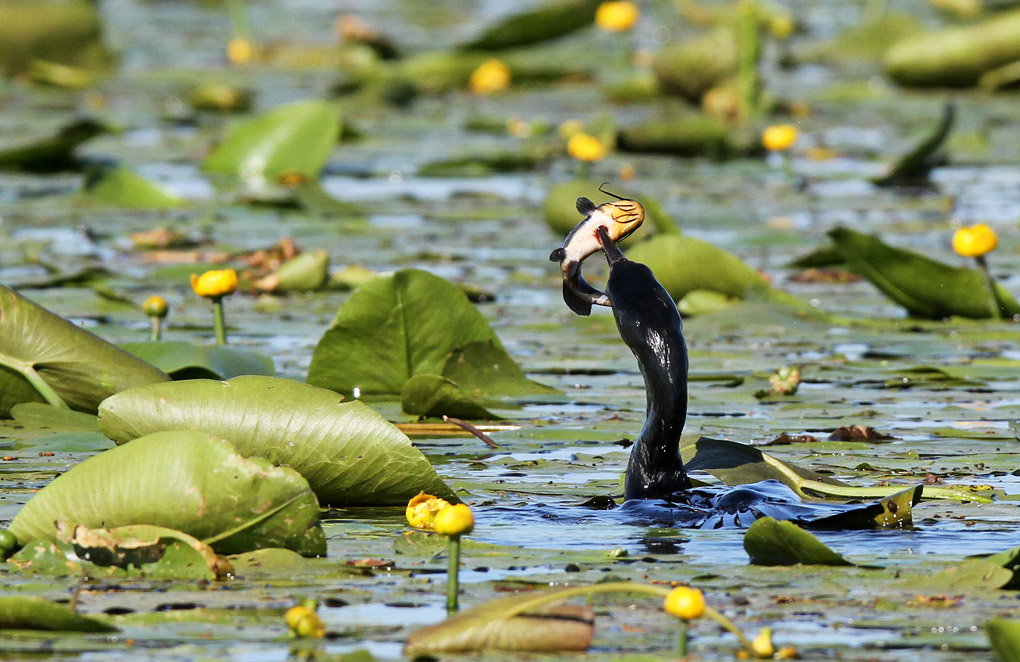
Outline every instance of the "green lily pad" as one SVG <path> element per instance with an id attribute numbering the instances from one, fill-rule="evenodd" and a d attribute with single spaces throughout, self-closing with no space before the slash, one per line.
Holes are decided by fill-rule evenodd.
<path id="1" fill-rule="evenodd" d="M 987 559 L 967 559 L 963 563 L 945 569 L 936 573 L 906 578 L 902 583 L 906 586 L 930 590 L 947 591 L 960 591 L 980 589 L 992 590 L 1002 588 L 1009 584 L 1013 576 L 1013 572 Z"/>
<path id="2" fill-rule="evenodd" d="M 954 316 L 982 319 L 993 317 L 986 278 L 979 270 L 951 266 L 910 251 L 889 246 L 877 238 L 846 228 L 836 228 L 829 233 L 837 248 L 854 272 L 867 279 L 886 296 L 906 309 L 911 315 L 929 319 L 939 319 Z M 999 298 L 1003 306 L 1003 316 L 1008 318 L 1020 313 L 1020 306 L 1007 290 L 997 285 Z"/>
<path id="3" fill-rule="evenodd" d="M 35 402 L 28 402 L 15 405 L 11 409 L 10 414 L 13 419 L 27 427 L 61 430 L 99 432 L 98 421 L 95 415 L 74 411 L 48 404 Z"/>
<path id="4" fill-rule="evenodd" d="M 88 173 L 84 181 L 83 192 L 87 198 L 106 204 L 133 209 L 147 209 L 156 210 L 178 208 L 184 203 L 181 199 L 169 193 L 157 185 L 126 168 L 117 167 L 113 168 L 100 168 Z"/>
<path id="5" fill-rule="evenodd" d="M 456 499 L 428 461 L 403 433 L 362 402 L 341 403 L 337 393 L 290 380 L 257 376 L 242 376 L 228 381 L 190 380 L 128 390 L 106 400 L 100 407 L 100 429 L 118 444 L 161 430 L 199 430 L 230 440 L 243 456 L 265 459 L 289 467 L 303 475 L 322 502 L 339 505 L 404 504 L 421 490 L 449 499 Z"/>
<path id="6" fill-rule="evenodd" d="M 205 172 L 232 175 L 247 178 L 264 178 L 274 184 L 282 175 L 293 174 L 316 180 L 338 141 L 341 125 L 339 108 L 325 101 L 311 100 L 286 105 L 241 123 L 234 128 L 223 142 L 211 153 L 202 166 Z"/>
<path id="7" fill-rule="evenodd" d="M 146 524 L 170 528 L 200 539 L 219 553 L 238 553 L 264 547 L 286 547 L 307 555 L 325 555 L 325 539 L 318 523 L 318 504 L 306 481 L 293 469 L 274 466 L 262 458 L 242 458 L 230 443 L 201 432 L 178 430 L 151 434 L 89 458 L 53 480 L 28 501 L 16 515 L 8 528 L 23 545 L 35 540 L 58 541 L 59 524 L 96 528 Z"/>
<path id="8" fill-rule="evenodd" d="M 96 412 L 100 402 L 113 393 L 138 385 L 169 380 L 168 376 L 155 367 L 25 298 L 0 284 L 0 416 L 8 416 L 12 406 L 20 402 L 46 401 L 86 412 Z"/>
<path id="9" fill-rule="evenodd" d="M 435 417 L 450 416 L 467 419 L 493 420 L 501 418 L 486 409 L 467 394 L 453 381 L 439 375 L 419 374 L 410 378 L 404 385 L 401 397 L 401 407 L 405 413 L 425 417 Z"/>
<path id="10" fill-rule="evenodd" d="M 595 12 L 601 0 L 559 0 L 558 2 L 546 3 L 534 9 L 514 14 L 503 19 L 488 27 L 478 36 L 460 47 L 464 50 L 482 50 L 489 51 L 528 45 L 561 37 L 594 24 Z"/>
<path id="11" fill-rule="evenodd" d="M 998 662 L 1020 662 L 1020 620 L 1010 620 L 1000 618 L 985 622 L 985 628 Z"/>
<path id="12" fill-rule="evenodd" d="M 663 154 L 685 157 L 701 156 L 719 159 L 739 153 L 750 153 L 753 148 L 740 142 L 741 137 L 715 117 L 699 112 L 686 111 L 671 113 L 664 117 L 652 119 L 639 124 L 622 128 L 617 137 L 617 144 L 620 151 L 640 153 Z"/>
<path id="13" fill-rule="evenodd" d="M 342 305 L 331 327 L 320 340 L 313 355 L 307 380 L 311 384 L 346 394 L 357 391 L 361 394 L 397 395 L 402 392 L 404 383 L 416 374 L 442 374 L 461 383 L 459 376 L 445 374 L 448 357 L 458 348 L 473 342 L 490 343 L 500 357 L 499 364 L 505 366 L 513 363 L 485 319 L 457 287 L 439 277 L 422 270 L 404 269 L 394 273 L 377 276 L 364 284 Z M 484 386 L 484 393 L 498 393 L 509 388 L 519 393 L 522 385 L 517 376 L 504 368 L 493 383 Z M 527 380 L 531 392 L 548 392 L 549 388 Z M 483 370 L 471 362 L 457 370 Z"/>
<path id="14" fill-rule="evenodd" d="M 744 547 L 750 558 L 751 563 L 757 565 L 786 565 L 805 564 L 839 566 L 848 566 L 853 564 L 821 542 L 818 538 L 789 521 L 780 521 L 770 517 L 757 519 L 749 528 L 744 537 Z"/>
<path id="15" fill-rule="evenodd" d="M 195 379 L 229 379 L 237 376 L 246 375 L 275 376 L 275 365 L 270 357 L 245 349 L 222 345 L 196 345 L 183 341 L 154 341 L 144 342 L 122 343 L 121 348 L 161 369 L 176 380 Z"/>
<path id="16" fill-rule="evenodd" d="M 108 126 L 94 119 L 82 119 L 73 122 L 63 127 L 54 135 L 37 139 L 21 145 L 0 149 L 0 169 L 20 169 L 34 171 L 53 171 L 76 166 L 74 152 L 78 146 L 111 130 Z"/>
<path id="17" fill-rule="evenodd" d="M 559 393 L 556 389 L 531 381 L 494 338 L 489 340 L 469 342 L 453 349 L 447 357 L 442 369 L 442 376 L 454 382 L 469 396 L 475 398 L 486 396 L 510 396 L 540 393 Z"/>
<path id="18" fill-rule="evenodd" d="M 329 253 L 323 249 L 314 249 L 300 254 L 282 263 L 276 271 L 258 280 L 255 284 L 260 290 L 282 294 L 290 292 L 306 292 L 318 290 L 325 286 L 329 277 Z"/>
<path id="19" fill-rule="evenodd" d="M 630 248 L 627 252 L 627 257 L 634 261 L 646 264 L 674 299 L 679 301 L 692 291 L 707 290 L 720 293 L 730 297 L 744 298 L 753 286 L 764 286 L 764 280 L 757 272 L 736 256 L 703 240 L 684 235 L 654 237 Z"/>
<path id="20" fill-rule="evenodd" d="M 879 186 L 890 186 L 926 180 L 931 170 L 940 164 L 939 150 L 947 139 L 953 126 L 955 115 L 955 108 L 951 103 L 947 103 L 944 108 L 942 119 L 932 133 L 926 137 L 913 149 L 898 160 L 889 170 L 887 174 L 872 181 Z"/>
<path id="21" fill-rule="evenodd" d="M 117 632 L 117 628 L 98 620 L 77 614 L 68 607 L 40 597 L 30 596 L 0 596 L 0 630 L 36 630 L 62 632 L 88 632 L 92 633 Z"/>

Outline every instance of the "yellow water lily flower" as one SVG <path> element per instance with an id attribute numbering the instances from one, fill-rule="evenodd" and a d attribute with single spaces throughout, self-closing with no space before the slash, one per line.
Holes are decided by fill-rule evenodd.
<path id="1" fill-rule="evenodd" d="M 468 506 L 464 504 L 456 504 L 442 509 L 436 514 L 434 522 L 434 531 L 441 535 L 452 537 L 468 534 L 473 530 L 474 524 L 473 514 Z"/>
<path id="2" fill-rule="evenodd" d="M 603 160 L 608 153 L 608 147 L 601 142 L 598 138 L 582 132 L 579 132 L 570 137 L 566 147 L 567 153 L 574 158 L 583 162 L 593 162 Z"/>
<path id="3" fill-rule="evenodd" d="M 775 653 L 775 649 L 772 640 L 772 632 L 771 628 L 766 627 L 761 629 L 758 635 L 752 641 L 752 647 L 756 655 L 761 659 L 771 659 Z"/>
<path id="4" fill-rule="evenodd" d="M 254 48 L 249 40 L 239 37 L 234 37 L 228 44 L 226 51 L 228 60 L 234 64 L 245 64 L 251 61 L 254 56 Z"/>
<path id="5" fill-rule="evenodd" d="M 503 62 L 497 59 L 490 59 L 479 66 L 470 76 L 469 87 L 473 93 L 487 95 L 506 90 L 510 85 L 512 77 L 510 70 Z"/>
<path id="6" fill-rule="evenodd" d="M 599 28 L 608 32 L 622 32 L 630 30 L 636 23 L 640 15 L 640 11 L 636 5 L 626 0 L 605 1 L 597 7 L 595 21 Z"/>
<path id="7" fill-rule="evenodd" d="M 960 255 L 966 257 L 980 257 L 997 248 L 998 238 L 996 233 L 988 224 L 980 223 L 975 225 L 958 229 L 954 234 L 952 240 L 953 249 Z"/>
<path id="8" fill-rule="evenodd" d="M 679 586 L 671 591 L 665 599 L 663 607 L 666 612 L 683 619 L 688 620 L 697 619 L 705 613 L 705 601 L 703 593 L 698 589 L 685 586 Z"/>
<path id="9" fill-rule="evenodd" d="M 451 505 L 444 499 L 421 492 L 409 501 L 405 510 L 406 519 L 413 528 L 432 530 L 437 513 Z"/>
<path id="10" fill-rule="evenodd" d="M 323 623 L 315 610 L 305 605 L 297 605 L 289 609 L 285 615 L 285 621 L 295 636 L 302 638 L 321 638 L 325 636 L 325 629 Z"/>
<path id="11" fill-rule="evenodd" d="M 762 138 L 762 143 L 765 148 L 770 151 L 784 151 L 790 148 L 797 140 L 799 132 L 796 126 L 787 124 L 788 125 L 776 125 L 770 126 L 763 131 Z"/>
<path id="12" fill-rule="evenodd" d="M 213 299 L 217 299 L 236 292 L 238 283 L 238 276 L 233 268 L 222 270 L 210 270 L 199 276 L 191 274 L 191 284 L 195 293 L 200 296 Z"/>
<path id="13" fill-rule="evenodd" d="M 158 295 L 154 295 L 147 298 L 142 304 L 143 312 L 149 317 L 153 317 L 162 319 L 166 317 L 168 313 L 168 305 L 165 299 Z"/>

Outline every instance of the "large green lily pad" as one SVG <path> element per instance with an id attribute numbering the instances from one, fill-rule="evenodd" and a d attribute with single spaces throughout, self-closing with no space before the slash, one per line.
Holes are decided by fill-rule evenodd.
<path id="1" fill-rule="evenodd" d="M 256 375 L 271 376 L 275 375 L 275 367 L 270 357 L 241 348 L 224 345 L 196 345 L 183 341 L 151 341 L 143 342 L 124 343 L 119 346 L 134 355 L 156 366 L 177 380 L 202 378 L 217 379 L 227 379 L 243 375 Z"/>
<path id="2" fill-rule="evenodd" d="M 454 352 L 470 343 L 489 343 L 492 348 L 484 353 L 490 361 L 496 354 L 503 369 L 491 373 L 492 381 L 476 385 L 487 394 L 550 392 L 549 388 L 521 377 L 521 372 L 508 369 L 513 362 L 484 318 L 459 289 L 442 278 L 418 269 L 403 269 L 394 273 L 377 276 L 364 284 L 342 305 L 330 329 L 324 334 L 314 352 L 307 379 L 308 383 L 345 394 L 357 392 L 364 395 L 396 395 L 401 393 L 405 382 L 416 374 L 445 374 L 445 366 Z M 486 365 L 458 360 L 457 371 L 487 370 Z M 465 382 L 462 376 L 448 376 L 459 383 Z"/>
<path id="3" fill-rule="evenodd" d="M 86 330 L 36 304 L 7 287 L 0 285 L 0 416 L 7 417 L 12 406 L 20 402 L 47 401 L 82 411 L 95 412 L 100 402 L 112 394 L 137 385 L 166 381 L 170 378 L 165 373 Z"/>
<path id="4" fill-rule="evenodd" d="M 890 246 L 877 238 L 846 228 L 836 228 L 829 233 L 837 248 L 852 270 L 869 281 L 884 294 L 914 316 L 930 319 L 939 319 L 954 316 L 982 319 L 992 317 L 992 306 L 986 279 L 979 270 L 947 265 L 914 252 Z M 1020 314 L 1020 306 L 1008 291 L 997 284 L 998 295 L 1003 307 L 1002 313 L 1005 318 Z"/>
<path id="5" fill-rule="evenodd" d="M 36 596 L 0 596 L 0 630 L 36 630 L 62 632 L 86 632 L 97 633 L 116 632 L 117 628 L 98 620 L 75 613 L 69 607 Z"/>
<path id="6" fill-rule="evenodd" d="M 282 174 L 297 174 L 309 179 L 316 178 L 335 147 L 340 133 L 341 121 L 339 109 L 333 104 L 316 100 L 308 100 L 283 106 L 239 124 L 232 130 L 224 141 L 212 152 L 203 164 L 203 170 L 212 173 L 235 175 L 246 179 L 263 177 L 274 183 Z"/>
<path id="7" fill-rule="evenodd" d="M 842 566 L 853 565 L 841 555 L 833 551 L 812 534 L 789 521 L 780 521 L 770 517 L 757 519 L 748 529 L 744 538 L 744 547 L 750 558 L 752 564 L 765 565 L 783 565 L 806 564 Z"/>
<path id="8" fill-rule="evenodd" d="M 105 400 L 100 407 L 100 429 L 118 444 L 158 431 L 180 429 L 199 430 L 230 440 L 243 456 L 261 458 L 290 467 L 305 477 L 321 501 L 335 505 L 380 504 L 404 504 L 421 490 L 453 500 L 452 492 L 437 475 L 430 463 L 402 432 L 362 402 L 343 403 L 335 392 L 284 379 L 247 375 L 228 381 L 192 380 L 132 389 Z"/>
<path id="9" fill-rule="evenodd" d="M 707 290 L 738 298 L 744 298 L 752 286 L 764 286 L 764 280 L 757 272 L 736 256 L 706 241 L 686 235 L 655 236 L 632 247 L 626 252 L 629 259 L 646 264 L 674 299 L 678 301 L 694 290 Z"/>
<path id="10" fill-rule="evenodd" d="M 325 539 L 319 526 L 317 500 L 305 480 L 293 469 L 275 466 L 261 458 L 243 458 L 229 442 L 202 432 L 178 430 L 155 433 L 93 456 L 64 473 L 33 496 L 15 516 L 9 528 L 22 545 L 38 540 L 58 541 L 59 529 L 81 525 L 93 528 L 111 528 L 145 523 L 177 530 L 203 541 L 219 553 L 239 553 L 265 547 L 286 547 L 307 555 L 325 555 Z"/>

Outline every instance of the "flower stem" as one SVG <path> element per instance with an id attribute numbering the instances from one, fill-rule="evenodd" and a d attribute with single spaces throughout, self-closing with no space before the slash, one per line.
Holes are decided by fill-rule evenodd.
<path id="1" fill-rule="evenodd" d="M 161 340 L 161 328 L 162 322 L 161 318 L 153 316 L 154 317 L 150 317 L 151 326 L 150 339 L 152 341 L 157 341 Z"/>
<path id="2" fill-rule="evenodd" d="M 984 255 L 980 255 L 975 258 L 978 265 L 985 277 L 988 293 L 991 295 L 989 301 L 993 318 L 999 320 L 1003 319 L 1005 312 L 1005 307 L 1000 297 L 994 276 L 991 273 Z"/>
<path id="3" fill-rule="evenodd" d="M 683 658 L 687 655 L 688 641 L 688 627 L 686 619 L 678 619 L 679 623 L 678 628 L 678 639 L 677 652 L 679 658 Z"/>
<path id="4" fill-rule="evenodd" d="M 733 633 L 738 639 L 747 651 L 754 654 L 754 648 L 752 643 L 732 621 L 716 610 L 706 605 L 704 609 L 704 615 L 714 620 L 723 627 Z"/>
<path id="5" fill-rule="evenodd" d="M 447 609 L 448 613 L 455 613 L 458 609 L 458 579 L 460 560 L 461 536 L 450 536 L 448 540 L 448 555 L 449 559 L 448 572 L 447 595 Z"/>
<path id="6" fill-rule="evenodd" d="M 227 343 L 222 297 L 217 297 L 213 299 L 214 328 L 217 345 L 226 345 Z"/>

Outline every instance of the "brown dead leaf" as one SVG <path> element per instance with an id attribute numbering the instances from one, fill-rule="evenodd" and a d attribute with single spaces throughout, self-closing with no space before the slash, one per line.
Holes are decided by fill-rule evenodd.
<path id="1" fill-rule="evenodd" d="M 829 435 L 828 440 L 837 441 L 864 441 L 866 442 L 895 439 L 894 436 L 884 434 L 877 431 L 872 427 L 855 424 L 850 426 L 844 426 L 837 429 Z"/>

